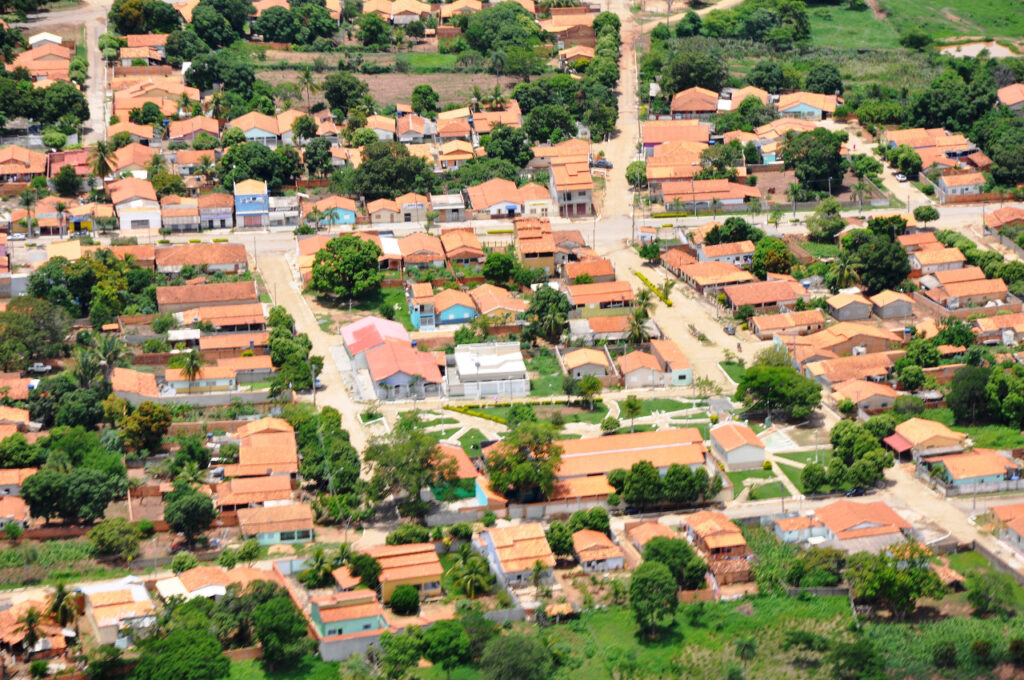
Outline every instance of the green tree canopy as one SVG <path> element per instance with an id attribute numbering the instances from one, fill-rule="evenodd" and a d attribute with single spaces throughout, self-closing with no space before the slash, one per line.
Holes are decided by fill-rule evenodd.
<path id="1" fill-rule="evenodd" d="M 314 259 L 310 288 L 319 293 L 344 298 L 359 298 L 377 291 L 383 276 L 378 266 L 378 258 L 381 253 L 380 247 L 371 241 L 362 239 L 350 234 L 329 240 L 324 248 L 318 251 Z"/>

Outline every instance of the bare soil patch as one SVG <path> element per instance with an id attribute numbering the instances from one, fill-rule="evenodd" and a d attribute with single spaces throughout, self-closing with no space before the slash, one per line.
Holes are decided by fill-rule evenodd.
<path id="1" fill-rule="evenodd" d="M 981 41 L 943 47 L 940 51 L 944 54 L 957 57 L 977 57 L 983 50 L 987 50 L 992 58 L 1012 58 L 1018 56 L 1011 49 L 995 42 L 986 42 Z"/>

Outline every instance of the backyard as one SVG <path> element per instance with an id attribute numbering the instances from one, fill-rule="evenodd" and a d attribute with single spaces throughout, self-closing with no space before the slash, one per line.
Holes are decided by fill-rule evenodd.
<path id="1" fill-rule="evenodd" d="M 1018 429 L 1003 425 L 961 426 L 955 425 L 953 412 L 948 408 L 938 408 L 936 409 L 926 409 L 919 417 L 940 422 L 954 430 L 968 434 L 975 446 L 980 448 L 1011 449 L 1024 447 L 1024 437 Z"/>

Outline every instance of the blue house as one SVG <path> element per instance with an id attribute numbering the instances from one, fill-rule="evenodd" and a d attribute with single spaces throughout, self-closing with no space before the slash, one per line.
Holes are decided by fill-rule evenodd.
<path id="1" fill-rule="evenodd" d="M 927 464 L 934 470 L 939 467 L 939 475 L 950 485 L 960 487 L 1019 479 L 1020 475 L 1020 466 L 1013 460 L 991 450 L 976 450 L 974 452 L 948 455 L 928 459 Z"/>
<path id="2" fill-rule="evenodd" d="M 438 326 L 443 325 L 467 323 L 477 316 L 478 312 L 472 299 L 467 293 L 452 289 L 446 289 L 430 297 L 425 296 L 414 288 L 410 305 L 410 315 L 413 326 L 418 330 L 433 330 Z"/>
<path id="3" fill-rule="evenodd" d="M 357 205 L 352 199 L 338 196 L 330 196 L 311 204 L 304 204 L 304 211 L 307 223 L 311 222 L 307 215 L 315 208 L 320 211 L 322 217 L 318 222 L 320 226 L 327 227 L 349 224 L 354 224 L 357 211 Z"/>
<path id="4" fill-rule="evenodd" d="M 263 506 L 238 509 L 237 514 L 240 532 L 243 536 L 256 538 L 260 545 L 272 545 L 284 543 L 306 543 L 313 540 L 313 514 L 309 505 L 301 502 L 277 506 Z"/>
<path id="5" fill-rule="evenodd" d="M 354 591 L 333 593 L 328 595 L 311 598 L 310 616 L 313 624 L 321 638 L 388 629 L 388 624 L 384 617 L 384 613 L 374 590 L 363 589 Z"/>
<path id="6" fill-rule="evenodd" d="M 235 221 L 237 227 L 266 227 L 269 222 L 269 198 L 266 183 L 258 180 L 250 179 L 235 183 L 234 187 L 235 207 Z"/>

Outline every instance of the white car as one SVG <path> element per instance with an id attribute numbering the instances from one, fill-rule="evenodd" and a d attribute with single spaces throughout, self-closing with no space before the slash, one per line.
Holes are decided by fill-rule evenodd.
<path id="1" fill-rule="evenodd" d="M 16 233 L 8 235 L 9 240 L 19 241 L 26 240 L 26 234 L 22 233 Z"/>
<path id="2" fill-rule="evenodd" d="M 28 371 L 34 373 L 47 373 L 51 371 L 53 367 L 40 362 L 35 362 L 28 367 Z"/>
<path id="3" fill-rule="evenodd" d="M 898 173 L 894 175 L 894 176 L 897 181 L 902 183 L 903 182 L 907 182 L 909 178 L 905 175 L 900 173 Z"/>

